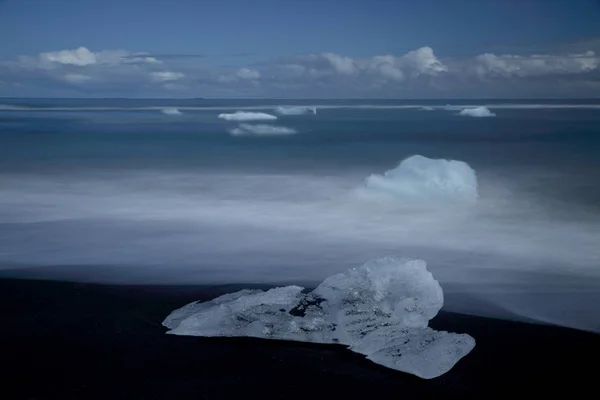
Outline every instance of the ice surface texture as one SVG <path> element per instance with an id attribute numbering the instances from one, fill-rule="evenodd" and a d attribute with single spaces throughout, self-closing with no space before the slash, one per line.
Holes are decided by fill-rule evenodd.
<path id="1" fill-rule="evenodd" d="M 461 161 L 440 159 L 432 159 L 418 155 L 414 155 L 403 160 L 398 167 L 387 171 L 382 175 L 374 173 L 367 178 L 364 187 L 367 194 L 388 196 L 400 201 L 433 202 L 475 202 L 478 198 L 478 185 L 475 171 L 466 163 Z"/>
<path id="2" fill-rule="evenodd" d="M 174 311 L 164 320 L 163 325 L 170 329 L 169 334 L 197 336 L 241 336 L 320 343 L 340 343 L 348 346 L 350 350 L 365 355 L 375 363 L 427 379 L 434 378 L 448 371 L 474 348 L 475 340 L 469 335 L 435 331 L 428 327 L 428 321 L 434 317 L 443 305 L 443 292 L 439 284 L 427 270 L 425 261 L 412 259 L 380 258 L 368 262 L 362 266 L 328 278 L 310 293 L 305 293 L 303 287 L 289 286 L 267 290 L 245 290 L 225 295 L 204 303 L 194 302 Z"/>

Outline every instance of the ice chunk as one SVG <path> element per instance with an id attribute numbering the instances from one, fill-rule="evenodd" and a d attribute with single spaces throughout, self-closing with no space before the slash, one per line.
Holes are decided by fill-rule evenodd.
<path id="1" fill-rule="evenodd" d="M 239 127 L 230 130 L 230 134 L 234 136 L 254 135 L 255 136 L 270 136 L 293 135 L 298 132 L 294 129 L 282 126 L 278 126 L 265 124 L 240 124 Z"/>
<path id="2" fill-rule="evenodd" d="M 423 106 L 418 109 L 421 111 L 434 111 L 434 108 L 430 106 Z"/>
<path id="3" fill-rule="evenodd" d="M 316 107 L 296 106 L 278 106 L 275 110 L 278 114 L 285 115 L 303 115 L 309 113 L 317 114 L 317 110 Z"/>
<path id="4" fill-rule="evenodd" d="M 479 106 L 481 107 L 467 108 L 464 109 L 459 112 L 459 115 L 463 116 L 478 117 L 492 117 L 496 116 L 496 114 L 491 112 L 487 107 Z"/>
<path id="5" fill-rule="evenodd" d="M 425 262 L 420 260 L 389 258 L 380 258 L 366 263 L 362 266 L 328 278 L 313 291 L 307 294 L 298 286 L 279 287 L 268 291 L 245 290 L 225 295 L 204 303 L 192 303 L 172 312 L 163 322 L 170 334 L 198 336 L 240 336 L 322 343 L 339 343 L 381 365 L 429 379 L 444 374 L 474 348 L 475 340 L 468 335 L 434 331 L 428 327 L 428 321 L 436 315 L 443 304 L 443 293 L 439 284 L 427 270 Z"/>
<path id="6" fill-rule="evenodd" d="M 171 107 L 167 107 L 169 108 L 165 108 L 161 109 L 161 112 L 166 115 L 180 115 L 182 114 L 179 109 Z"/>
<path id="7" fill-rule="evenodd" d="M 265 113 L 259 112 L 251 112 L 237 111 L 234 113 L 222 113 L 218 115 L 218 118 L 223 119 L 229 121 L 247 121 L 268 120 L 276 120 L 277 116 Z"/>
<path id="8" fill-rule="evenodd" d="M 387 171 L 382 175 L 372 174 L 366 180 L 363 192 L 373 195 L 382 195 L 405 201 L 415 201 L 420 203 L 433 201 L 438 203 L 459 202 L 475 202 L 478 197 L 478 185 L 475 171 L 466 163 L 461 161 L 440 159 L 432 159 L 418 155 L 414 155 L 403 160 L 398 167 Z"/>

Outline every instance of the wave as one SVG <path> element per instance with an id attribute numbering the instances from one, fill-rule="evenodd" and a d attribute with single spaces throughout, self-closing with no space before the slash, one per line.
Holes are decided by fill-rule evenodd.
<path id="1" fill-rule="evenodd" d="M 496 115 L 497 114 L 491 112 L 487 107 L 481 106 L 480 107 L 470 108 L 466 108 L 460 111 L 459 115 L 463 116 L 476 117 L 495 117 Z"/>
<path id="2" fill-rule="evenodd" d="M 169 108 L 165 108 L 161 109 L 161 112 L 166 115 L 182 115 L 181 111 L 179 109 L 171 107 L 167 107 Z"/>
<path id="3" fill-rule="evenodd" d="M 583 211 L 572 218 L 565 215 L 575 212 L 574 204 L 563 203 L 547 208 L 543 197 L 526 189 L 547 175 L 519 176 L 524 182 L 514 183 L 521 169 L 477 170 L 477 202 L 467 202 L 468 207 L 445 207 L 456 195 L 426 173 L 425 180 L 435 184 L 433 189 L 406 172 L 406 179 L 393 179 L 387 174 L 384 188 L 362 185 L 375 199 L 356 195 L 356 189 L 372 171 L 369 166 L 323 170 L 316 164 L 307 170 L 274 169 L 269 158 L 280 149 L 273 147 L 259 156 L 268 168 L 253 170 L 240 163 L 230 170 L 154 168 L 146 170 L 113 169 L 34 173 L 0 174 L 0 222 L 4 239 L 0 241 L 0 265 L 18 265 L 22 272 L 32 267 L 70 266 L 53 274 L 55 279 L 129 283 L 231 283 L 232 275 L 238 283 L 302 284 L 309 287 L 361 260 L 399 253 L 428 260 L 429 269 L 446 290 L 446 310 L 493 316 L 495 306 L 507 310 L 507 314 L 600 332 L 596 295 L 600 287 L 598 256 L 600 220 L 596 214 Z M 396 189 L 405 183 L 412 191 Z M 426 164 L 443 165 L 431 159 Z M 564 309 L 579 311 L 565 314 Z"/>
<path id="4" fill-rule="evenodd" d="M 478 198 L 478 184 L 475 171 L 466 163 L 461 161 L 440 159 L 432 159 L 418 155 L 414 155 L 403 160 L 396 168 L 386 171 L 383 175 L 373 174 L 366 179 L 363 190 L 372 195 L 381 195 L 405 202 L 433 202 L 437 203 L 460 202 L 475 202 Z"/>
<path id="5" fill-rule="evenodd" d="M 297 106 L 278 106 L 275 110 L 278 114 L 285 115 L 302 115 L 306 114 L 310 112 L 314 114 L 317 114 L 317 108 L 315 107 Z"/>
<path id="6" fill-rule="evenodd" d="M 234 113 L 223 113 L 218 115 L 218 118 L 223 119 L 229 121 L 248 121 L 269 120 L 276 120 L 277 116 L 265 113 L 259 112 L 247 112 L 237 111 Z"/>
<path id="7" fill-rule="evenodd" d="M 298 133 L 294 129 L 282 126 L 278 126 L 263 124 L 258 124 L 254 125 L 250 124 L 242 124 L 238 127 L 230 130 L 230 134 L 234 136 L 252 135 L 261 136 L 273 136 L 288 135 L 292 135 Z"/>

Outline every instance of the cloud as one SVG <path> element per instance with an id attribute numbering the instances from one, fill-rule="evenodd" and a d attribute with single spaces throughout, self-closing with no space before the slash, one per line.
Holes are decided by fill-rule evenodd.
<path id="1" fill-rule="evenodd" d="M 256 79 L 260 78 L 260 73 L 256 70 L 251 69 L 247 68 L 242 68 L 238 70 L 236 74 L 238 78 L 245 79 Z"/>
<path id="2" fill-rule="evenodd" d="M 148 63 L 155 64 L 160 63 L 156 58 L 147 56 L 143 53 L 133 53 L 122 50 L 109 50 L 98 52 L 93 52 L 85 47 L 81 47 L 71 50 L 65 50 L 50 52 L 44 52 L 39 54 L 37 58 L 39 67 L 53 67 L 59 64 L 77 66 L 81 67 L 98 64 L 104 64 L 111 65 L 131 63 Z M 23 57 L 23 61 L 31 63 L 31 60 L 27 57 Z"/>
<path id="3" fill-rule="evenodd" d="M 439 58 L 431 47 L 426 46 L 401 54 L 386 54 L 369 57 L 353 57 L 332 52 L 302 54 L 269 60 L 247 66 L 233 65 L 213 65 L 206 61 L 195 63 L 193 59 L 203 57 L 199 54 L 181 54 L 163 55 L 125 50 L 111 50 L 93 51 L 87 47 L 43 52 L 37 55 L 27 55 L 0 62 L 0 80 L 9 84 L 3 86 L 3 91 L 20 95 L 31 92 L 33 96 L 51 95 L 55 92 L 65 96 L 65 91 L 85 89 L 85 95 L 101 96 L 166 96 L 261 97 L 331 98 L 422 97 L 544 97 L 549 96 L 600 97 L 600 56 L 600 40 L 575 45 L 572 51 L 537 54 L 496 54 L 489 52 L 459 57 Z M 190 58 L 190 62 L 180 63 L 177 58 Z M 17 93 L 13 88 L 16 83 L 22 84 Z"/>
<path id="4" fill-rule="evenodd" d="M 92 79 L 91 77 L 86 75 L 73 73 L 65 74 L 63 78 L 66 82 L 74 84 L 78 84 L 86 82 Z"/>
<path id="5" fill-rule="evenodd" d="M 263 124 L 252 125 L 250 124 L 242 124 L 238 127 L 230 130 L 230 134 L 234 136 L 252 135 L 261 136 L 271 136 L 292 135 L 297 133 L 297 131 L 291 128 L 286 127 Z"/>
<path id="6" fill-rule="evenodd" d="M 481 77 L 497 77 L 505 78 L 516 77 L 520 78 L 536 76 L 551 75 L 579 74 L 594 71 L 599 67 L 600 59 L 592 50 L 581 54 L 551 55 L 547 54 L 526 56 L 516 55 L 497 55 L 490 53 L 481 54 L 475 57 L 470 67 L 470 71 Z"/>
<path id="7" fill-rule="evenodd" d="M 163 82 L 174 81 L 181 79 L 185 76 L 183 73 L 177 72 L 163 71 L 159 71 L 161 72 L 154 72 L 150 73 L 150 74 L 155 81 Z"/>
<path id="8" fill-rule="evenodd" d="M 72 50 L 65 50 L 53 52 L 40 53 L 39 58 L 42 63 L 56 63 L 68 65 L 85 66 L 85 65 L 96 64 L 98 60 L 96 54 L 83 47 L 79 47 L 78 49 Z"/>

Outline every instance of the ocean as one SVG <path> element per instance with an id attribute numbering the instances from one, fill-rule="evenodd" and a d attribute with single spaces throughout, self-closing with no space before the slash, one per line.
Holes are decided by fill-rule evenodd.
<path id="1" fill-rule="evenodd" d="M 252 100 L 0 99 L 0 277 L 137 285 L 248 284 L 295 284 L 313 287 L 328 276 L 356 267 L 375 257 L 390 255 L 423 259 L 445 292 L 444 310 L 459 313 L 549 323 L 600 333 L 600 168 L 600 102 L 579 100 L 526 101 L 492 100 L 394 101 L 370 100 Z M 388 193 L 369 193 L 368 177 L 385 174 L 413 155 L 466 162 L 476 173 L 478 197 L 474 203 L 455 204 L 440 191 L 428 192 L 434 182 L 401 182 Z M 461 109 L 485 106 L 493 116 L 481 117 L 461 115 Z M 255 113 L 250 116 L 218 117 L 236 112 Z"/>

